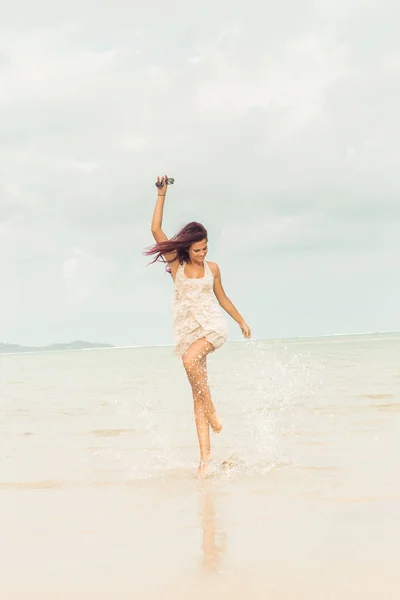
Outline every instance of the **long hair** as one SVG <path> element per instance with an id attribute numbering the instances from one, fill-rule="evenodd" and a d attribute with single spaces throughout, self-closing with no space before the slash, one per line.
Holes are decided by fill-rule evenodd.
<path id="1" fill-rule="evenodd" d="M 197 222 L 190 222 L 181 229 L 177 234 L 167 241 L 159 242 L 147 249 L 144 254 L 148 256 L 155 256 L 154 260 L 149 264 L 152 264 L 158 261 L 167 262 L 164 257 L 165 254 L 175 254 L 175 256 L 170 262 L 178 260 L 180 264 L 189 261 L 189 249 L 192 244 L 208 238 L 207 230 L 205 229 L 203 225 Z M 171 272 L 170 268 L 167 266 L 166 271 Z"/>

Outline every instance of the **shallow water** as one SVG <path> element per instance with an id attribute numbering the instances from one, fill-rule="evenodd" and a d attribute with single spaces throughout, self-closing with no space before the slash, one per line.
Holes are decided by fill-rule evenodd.
<path id="1" fill-rule="evenodd" d="M 206 482 L 195 479 L 198 451 L 189 390 L 182 367 L 170 348 L 152 348 L 5 356 L 0 357 L 0 429 L 2 440 L 0 466 L 1 596 L 8 599 L 86 597 L 108 598 L 117 593 L 121 600 L 140 594 L 141 598 L 241 597 L 246 593 L 264 599 L 269 592 L 278 600 L 300 595 L 309 599 L 399 597 L 400 585 L 396 571 L 400 523 L 398 467 L 400 423 L 400 335 L 373 335 L 298 340 L 228 344 L 209 359 L 210 388 L 224 423 L 224 433 L 212 437 L 214 462 Z"/>

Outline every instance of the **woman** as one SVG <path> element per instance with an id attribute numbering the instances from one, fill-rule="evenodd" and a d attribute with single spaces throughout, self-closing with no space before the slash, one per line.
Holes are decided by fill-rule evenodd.
<path id="1" fill-rule="evenodd" d="M 176 346 L 174 352 L 181 357 L 193 394 L 195 418 L 200 448 L 200 464 L 198 470 L 199 475 L 205 475 L 211 458 L 209 425 L 216 432 L 221 432 L 222 426 L 211 398 L 208 386 L 206 358 L 209 353 L 222 346 L 227 338 L 227 323 L 217 304 L 217 302 L 239 325 L 245 338 L 251 338 L 251 330 L 224 292 L 219 268 L 217 264 L 205 260 L 208 250 L 207 230 L 199 223 L 193 222 L 188 224 L 170 240 L 162 229 L 163 209 L 168 187 L 166 177 L 157 177 L 157 200 L 152 220 L 151 229 L 156 244 L 147 251 L 146 255 L 155 255 L 154 262 L 161 260 L 169 264 L 167 269 L 171 274 L 174 281 L 175 289 L 173 304 L 173 323 Z"/>

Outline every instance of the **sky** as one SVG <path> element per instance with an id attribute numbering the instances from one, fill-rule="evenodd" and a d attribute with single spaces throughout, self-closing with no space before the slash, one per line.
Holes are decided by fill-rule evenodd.
<path id="1" fill-rule="evenodd" d="M 400 143 L 400 73 L 399 2 L 384 0 L 246 0 L 183 1 L 73 0 L 63 3 L 48 0 L 0 2 L 0 341 L 30 345 L 83 340 L 121 345 L 172 344 L 171 305 L 173 286 L 162 265 L 149 265 L 142 251 L 153 242 L 150 225 L 156 194 L 154 180 L 163 172 L 176 179 L 166 201 L 164 227 L 169 236 L 190 220 L 201 221 L 209 231 L 209 259 L 219 264 L 226 293 L 250 325 L 255 339 L 327 335 L 334 333 L 400 330 Z M 230 319 L 230 340 L 242 339 L 238 326 Z"/>

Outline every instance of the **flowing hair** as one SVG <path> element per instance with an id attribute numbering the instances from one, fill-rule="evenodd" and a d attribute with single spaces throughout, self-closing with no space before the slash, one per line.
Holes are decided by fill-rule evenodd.
<path id="1" fill-rule="evenodd" d="M 192 244 L 208 238 L 207 230 L 205 229 L 203 225 L 197 222 L 191 222 L 186 225 L 174 236 L 170 239 L 162 242 L 157 243 L 147 249 L 144 254 L 148 256 L 155 256 L 155 257 L 150 264 L 160 261 L 166 263 L 165 254 L 175 253 L 175 257 L 170 262 L 174 262 L 178 260 L 180 264 L 189 261 L 189 249 Z M 166 268 L 167 272 L 171 273 L 171 270 L 168 265 Z"/>

